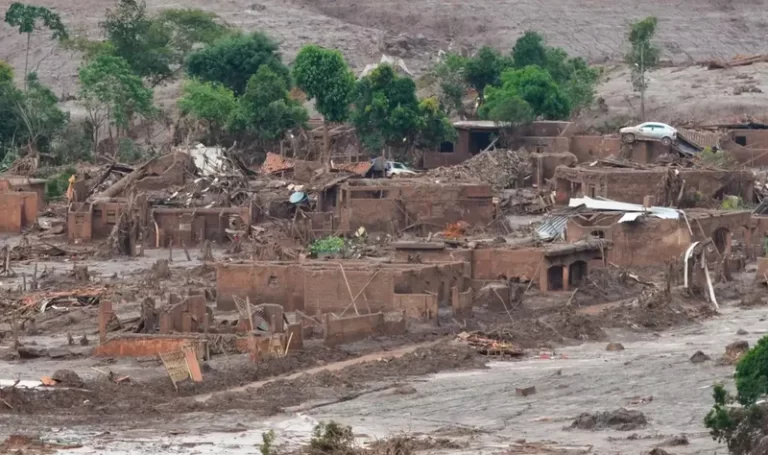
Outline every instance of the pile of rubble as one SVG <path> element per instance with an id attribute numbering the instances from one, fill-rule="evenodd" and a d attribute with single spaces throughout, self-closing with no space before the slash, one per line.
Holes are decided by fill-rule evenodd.
<path id="1" fill-rule="evenodd" d="M 431 170 L 426 173 L 427 177 L 445 180 L 463 181 L 472 180 L 479 180 L 492 186 L 494 190 L 519 187 L 525 177 L 530 176 L 532 169 L 529 152 L 521 149 L 517 151 L 497 149 L 480 153 L 460 164 L 448 167 L 442 167 Z"/>

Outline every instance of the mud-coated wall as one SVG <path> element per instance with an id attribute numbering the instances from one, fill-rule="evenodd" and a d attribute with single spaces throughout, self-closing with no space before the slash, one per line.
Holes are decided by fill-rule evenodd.
<path id="1" fill-rule="evenodd" d="M 539 248 L 522 248 L 509 250 L 493 249 L 478 249 L 474 251 L 472 266 L 473 274 L 473 279 L 491 281 L 505 278 L 520 278 L 524 280 L 536 280 L 539 276 L 539 269 L 543 259 L 543 250 Z"/>
<path id="2" fill-rule="evenodd" d="M 397 233 L 408 228 L 420 227 L 426 230 L 444 229 L 448 224 L 463 221 L 471 226 L 486 225 L 492 221 L 494 216 L 493 195 L 489 185 L 462 185 L 394 183 L 390 185 L 382 184 L 345 184 L 342 188 L 339 207 L 340 221 L 340 229 L 344 232 L 352 232 L 363 226 L 370 232 L 382 232 Z"/>
<path id="3" fill-rule="evenodd" d="M 286 312 L 304 309 L 304 272 L 299 264 L 259 263 L 248 263 L 246 264 L 218 264 L 216 280 L 217 294 L 217 309 L 227 311 L 236 310 L 233 295 L 243 298 L 248 297 L 252 304 L 269 303 L 282 304 Z"/>
<path id="4" fill-rule="evenodd" d="M 465 279 L 465 263 L 450 263 L 431 266 L 396 264 L 386 267 L 371 267 L 362 263 L 342 262 L 344 269 L 331 263 L 311 263 L 305 264 L 267 263 L 223 264 L 217 265 L 217 308 L 221 310 L 235 310 L 233 295 L 243 298 L 248 296 L 252 303 L 274 303 L 282 305 L 286 312 L 300 310 L 312 315 L 332 312 L 338 314 L 347 310 L 347 314 L 354 311 L 350 303 L 355 296 L 355 303 L 360 311 L 370 312 L 399 310 L 404 308 L 394 308 L 395 294 L 432 294 L 440 303 L 450 301 L 450 291 L 453 286 L 462 289 L 469 285 Z"/>
<path id="5" fill-rule="evenodd" d="M 667 172 L 666 168 L 639 170 L 593 169 L 558 167 L 555 172 L 558 203 L 566 203 L 570 197 L 602 197 L 618 201 L 642 204 L 645 195 L 657 195 Z M 754 178 L 746 171 L 716 171 L 681 169 L 679 171 L 686 183 L 686 190 L 695 189 L 706 197 L 714 197 L 719 190 L 725 188 L 725 194 L 737 195 L 748 201 L 753 200 Z"/>

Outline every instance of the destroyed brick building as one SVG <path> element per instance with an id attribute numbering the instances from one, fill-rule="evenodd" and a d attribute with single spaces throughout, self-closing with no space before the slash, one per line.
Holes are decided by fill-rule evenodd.
<path id="1" fill-rule="evenodd" d="M 318 261 L 300 263 L 258 262 L 238 264 L 218 264 L 216 276 L 217 307 L 220 311 L 235 309 L 235 299 L 248 297 L 252 303 L 266 303 L 279 302 L 287 312 L 297 310 L 313 315 L 331 313 L 340 314 L 403 311 L 410 318 L 429 321 L 436 318 L 439 303 L 450 304 L 452 289 L 464 292 L 469 284 L 465 279 L 466 272 L 464 263 L 458 262 L 435 265 L 403 264 L 383 264 L 377 265 L 365 262 L 345 261 L 338 263 Z"/>
<path id="2" fill-rule="evenodd" d="M 611 263 L 625 267 L 657 265 L 680 258 L 683 252 L 694 242 L 700 242 L 711 238 L 719 254 L 730 255 L 733 240 L 737 239 L 747 245 L 752 242 L 751 211 L 688 210 L 684 211 L 662 207 L 647 207 L 585 198 L 571 200 L 571 206 L 575 206 L 564 225 L 557 223 L 559 217 L 555 216 L 539 230 L 546 231 L 558 225 L 563 229 L 562 236 L 569 242 L 578 242 L 588 239 L 605 239 L 611 243 L 611 247 L 604 256 Z"/>
<path id="3" fill-rule="evenodd" d="M 563 290 L 580 285 L 588 273 L 588 265 L 593 259 L 602 257 L 611 247 L 610 242 L 598 239 L 591 239 L 575 244 L 555 244 L 541 247 L 528 242 L 515 245 L 486 245 L 482 248 L 470 249 L 456 249 L 447 247 L 444 243 L 401 242 L 394 245 L 395 251 L 394 256 L 397 261 L 419 260 L 426 263 L 445 264 L 460 261 L 467 266 L 467 276 L 472 289 L 477 291 L 487 283 L 503 280 L 519 280 L 536 282 L 542 292 Z"/>
<path id="4" fill-rule="evenodd" d="M 655 196 L 660 203 L 673 196 L 675 200 L 669 201 L 675 203 L 678 195 L 666 194 L 668 181 L 680 179 L 680 186 L 684 185 L 683 191 L 700 194 L 703 199 L 720 199 L 726 195 L 738 196 L 747 201 L 753 201 L 754 179 L 750 171 L 743 170 L 717 170 L 693 168 L 662 167 L 630 168 L 580 166 L 572 168 L 560 166 L 556 169 L 554 178 L 557 202 L 565 205 L 571 197 L 600 197 L 625 202 L 642 203 L 646 196 Z"/>

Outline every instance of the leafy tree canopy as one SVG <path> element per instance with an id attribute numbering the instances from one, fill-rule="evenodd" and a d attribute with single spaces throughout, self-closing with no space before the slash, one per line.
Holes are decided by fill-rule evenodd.
<path id="1" fill-rule="evenodd" d="M 528 104 L 534 116 L 541 116 L 546 119 L 555 120 L 567 119 L 571 112 L 571 105 L 569 100 L 547 71 L 537 66 L 530 66 L 517 70 L 508 70 L 503 73 L 501 87 L 487 87 L 486 92 L 486 105 L 480 114 L 486 116 L 500 116 L 502 112 L 511 113 L 526 114 L 527 112 L 520 100 Z M 525 119 L 510 119 L 505 121 L 520 121 Z"/>
<path id="2" fill-rule="evenodd" d="M 25 33 L 30 34 L 38 29 L 38 25 L 41 21 L 43 26 L 52 32 L 51 39 L 64 40 L 68 38 L 68 33 L 58 14 L 45 7 L 24 4 L 17 2 L 13 2 L 10 6 L 5 15 L 5 22 L 14 27 L 18 27 L 20 33 Z"/>
<path id="3" fill-rule="evenodd" d="M 467 58 L 455 53 L 447 53 L 433 69 L 432 74 L 439 83 L 439 92 L 438 99 L 440 103 L 446 110 L 448 114 L 453 112 L 460 113 L 463 107 L 463 97 L 468 87 L 466 79 L 466 70 Z"/>
<path id="4" fill-rule="evenodd" d="M 536 65 L 543 68 L 547 67 L 547 50 L 543 36 L 534 31 L 527 31 L 516 41 L 512 51 L 514 66 L 519 69 L 532 65 Z"/>
<path id="5" fill-rule="evenodd" d="M 297 101 L 290 99 L 289 94 L 289 87 L 283 75 L 277 73 L 268 65 L 264 65 L 249 79 L 245 92 L 238 101 L 238 107 L 229 123 L 229 129 L 234 132 L 243 132 L 252 134 L 260 141 L 275 140 L 291 129 L 305 126 L 309 117 L 305 108 Z"/>
<path id="6" fill-rule="evenodd" d="M 416 140 L 417 144 L 424 147 L 435 148 L 445 141 L 452 141 L 456 139 L 457 134 L 450 120 L 440 108 L 440 103 L 437 98 L 432 97 L 421 100 L 419 104 L 419 110 L 422 117 L 422 127 Z"/>
<path id="7" fill-rule="evenodd" d="M 129 63 L 120 57 L 105 55 L 99 55 L 85 66 L 81 67 L 79 74 L 82 98 L 93 108 L 107 110 L 110 123 L 124 128 L 128 127 L 131 119 L 135 115 L 141 115 L 148 116 L 154 113 L 153 98 L 152 90 L 144 86 L 141 78 L 132 72 Z"/>
<path id="8" fill-rule="evenodd" d="M 215 140 L 220 129 L 224 127 L 237 107 L 237 101 L 232 91 L 218 83 L 202 82 L 193 79 L 185 82 L 182 89 L 183 94 L 178 103 L 182 113 L 206 122 Z"/>
<path id="9" fill-rule="evenodd" d="M 228 28 L 218 23 L 216 15 L 196 9 L 171 9 L 163 10 L 155 17 L 148 15 L 145 2 L 137 0 L 120 0 L 117 8 L 108 11 L 106 19 L 101 25 L 107 39 L 103 41 L 93 41 L 80 37 L 69 41 L 70 46 L 85 53 L 87 59 L 104 54 L 117 56 L 124 59 L 135 73 L 155 84 L 174 76 L 176 71 L 184 62 L 187 56 L 198 45 L 212 43 L 229 32 Z"/>
<path id="10" fill-rule="evenodd" d="M 511 60 L 501 55 L 501 53 L 495 49 L 486 46 L 479 49 L 477 53 L 466 61 L 465 68 L 465 77 L 468 84 L 482 95 L 486 86 L 491 85 L 497 85 L 502 72 L 507 68 L 511 66 Z"/>
<path id="11" fill-rule="evenodd" d="M 414 82 L 410 78 L 398 76 L 390 65 L 379 66 L 356 83 L 352 97 L 354 108 L 351 115 L 352 122 L 355 126 L 362 143 L 371 151 L 381 150 L 385 146 L 410 145 L 423 126 L 423 120 L 416 95 Z"/>
<path id="12" fill-rule="evenodd" d="M 355 83 L 355 79 L 340 51 L 327 49 L 314 45 L 309 45 L 302 48 L 297 55 L 293 69 L 293 75 L 297 85 L 301 89 L 311 98 L 315 99 L 316 109 L 322 114 L 326 121 L 333 122 L 341 122 L 347 119 L 349 112 L 349 97 Z"/>
<path id="13" fill-rule="evenodd" d="M 194 52 L 187 58 L 187 71 L 189 75 L 204 81 L 218 82 L 229 88 L 237 95 L 243 94 L 252 76 L 257 73 L 261 66 L 265 65 L 276 75 L 282 79 L 286 87 L 290 90 L 290 76 L 288 68 L 282 63 L 277 44 L 264 34 L 259 32 L 249 34 L 240 34 L 227 36 L 218 40 L 206 48 Z"/>

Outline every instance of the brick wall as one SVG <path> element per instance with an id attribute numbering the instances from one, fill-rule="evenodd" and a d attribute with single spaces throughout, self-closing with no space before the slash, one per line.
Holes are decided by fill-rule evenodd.
<path id="1" fill-rule="evenodd" d="M 465 249 L 444 248 L 438 250 L 400 249 L 396 249 L 394 253 L 394 260 L 397 262 L 407 263 L 409 256 L 413 259 L 417 257 L 423 263 L 465 262 L 471 264 L 473 250 Z M 466 276 L 471 276 L 468 272 Z"/>
<path id="2" fill-rule="evenodd" d="M 432 169 L 440 167 L 450 166 L 459 164 L 471 158 L 473 156 L 468 153 L 463 153 L 455 149 L 453 152 L 425 151 L 423 154 L 423 165 L 424 169 Z"/>
<path id="3" fill-rule="evenodd" d="M 310 314 L 321 314 L 333 312 L 338 314 L 348 308 L 351 301 L 350 290 L 353 296 L 357 296 L 364 287 L 365 289 L 356 300 L 356 304 L 360 311 L 371 312 L 386 311 L 391 309 L 394 292 L 395 280 L 395 272 L 391 270 L 381 270 L 377 273 L 373 269 L 363 270 L 354 270 L 346 266 L 343 275 L 340 268 L 321 270 L 306 269 L 304 273 L 304 303 L 305 311 Z M 343 279 L 345 274 L 347 281 Z"/>
<path id="4" fill-rule="evenodd" d="M 543 258 L 543 250 L 538 248 L 524 248 L 511 250 L 495 249 L 479 249 L 475 250 L 472 264 L 473 275 L 473 279 L 478 280 L 498 280 L 500 276 L 505 276 L 508 278 L 518 277 L 525 280 L 536 280 L 539 274 L 538 270 Z"/>
<path id="5" fill-rule="evenodd" d="M 555 176 L 559 203 L 567 203 L 569 197 L 599 196 L 624 202 L 641 203 L 646 195 L 656 195 L 660 188 L 667 169 L 638 170 L 594 169 L 558 167 L 555 172 Z M 695 188 L 707 197 L 714 196 L 716 192 L 725 186 L 726 194 L 739 195 L 746 200 L 752 200 L 754 180 L 747 171 L 719 171 L 680 169 L 683 178 L 686 182 L 686 188 Z"/>
<path id="6" fill-rule="evenodd" d="M 461 319 L 470 318 L 472 317 L 473 301 L 473 294 L 472 289 L 462 292 L 457 288 L 452 288 L 452 309 L 454 318 Z"/>
<path id="7" fill-rule="evenodd" d="M 37 222 L 39 203 L 39 198 L 37 193 L 33 192 L 15 192 L 21 200 L 23 213 L 22 220 L 22 227 L 28 227 L 32 226 Z"/>
<path id="8" fill-rule="evenodd" d="M 579 162 L 589 162 L 600 158 L 604 158 L 610 155 L 618 155 L 621 149 L 622 142 L 620 138 L 607 136 L 573 136 L 571 138 L 569 151 L 575 155 Z"/>
<path id="9" fill-rule="evenodd" d="M 0 193 L 0 213 L 3 213 L 0 217 L 0 231 L 5 232 L 12 232 L 16 233 L 20 232 L 24 226 L 24 215 L 23 198 L 18 195 L 22 193 L 10 192 Z"/>
<path id="10" fill-rule="evenodd" d="M 342 187 L 342 201 L 339 208 L 340 220 L 340 229 L 344 232 L 352 232 L 363 225 L 369 232 L 397 232 L 406 228 L 420 227 L 428 232 L 444 228 L 447 224 L 462 221 L 475 225 L 486 225 L 491 222 L 494 216 L 493 195 L 489 185 L 414 184 L 410 182 L 383 184 L 374 184 L 359 181 L 355 183 L 349 182 Z"/>
<path id="11" fill-rule="evenodd" d="M 533 179 L 532 183 L 539 185 L 543 185 L 548 180 L 554 177 L 555 171 L 558 166 L 572 166 L 578 163 L 577 157 L 571 153 L 568 152 L 564 153 L 533 153 L 530 157 L 533 170 Z"/>
<path id="12" fill-rule="evenodd" d="M 336 319 L 330 315 L 326 315 L 324 321 L 324 343 L 328 346 L 336 346 L 342 344 L 358 341 L 377 333 L 379 329 L 384 323 L 384 313 L 376 313 Z"/>
<path id="13" fill-rule="evenodd" d="M 204 348 L 206 341 L 202 339 L 177 336 L 137 335 L 122 335 L 118 337 L 109 339 L 104 343 L 96 347 L 94 351 L 94 356 L 121 357 L 149 357 L 164 353 L 181 350 L 185 346 L 193 346 L 198 354 L 205 352 Z"/>
<path id="14" fill-rule="evenodd" d="M 68 241 L 71 243 L 82 241 L 90 241 L 93 237 L 92 229 L 93 223 L 93 216 L 91 204 L 85 203 L 75 203 L 69 209 L 67 217 L 67 229 Z"/>
<path id="15" fill-rule="evenodd" d="M 246 264 L 217 264 L 216 286 L 217 290 L 217 309 L 225 311 L 236 310 L 233 294 L 243 298 L 248 296 L 252 304 L 269 303 L 282 304 L 286 312 L 298 310 L 304 310 L 304 273 L 300 264 L 260 263 L 248 263 Z"/>
<path id="16" fill-rule="evenodd" d="M 152 220 L 148 223 L 149 227 L 148 240 L 153 247 L 166 247 L 170 242 L 175 246 L 181 246 L 183 241 L 188 247 L 200 244 L 207 240 L 223 243 L 229 238 L 225 231 L 229 226 L 231 217 L 235 217 L 238 228 L 246 230 L 250 227 L 251 216 L 249 207 L 234 207 L 232 208 L 210 209 L 154 209 L 152 213 Z M 159 236 L 155 231 L 155 225 L 159 232 Z M 155 244 L 159 237 L 159 245 Z"/>
<path id="17" fill-rule="evenodd" d="M 394 294 L 392 304 L 392 310 L 399 311 L 403 311 L 408 318 L 424 321 L 429 321 L 436 320 L 438 315 L 438 300 L 436 295 L 432 294 Z"/>

